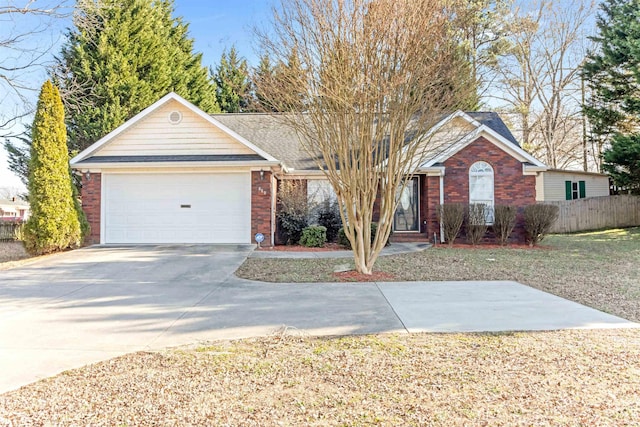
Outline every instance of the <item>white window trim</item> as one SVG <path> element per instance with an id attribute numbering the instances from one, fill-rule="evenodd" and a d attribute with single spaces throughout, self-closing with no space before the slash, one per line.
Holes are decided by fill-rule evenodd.
<path id="1" fill-rule="evenodd" d="M 495 205 L 495 175 L 493 167 L 488 162 L 482 161 L 474 162 L 469 169 L 469 204 L 478 203 L 483 203 L 491 209 L 486 214 L 487 225 L 492 225 L 494 216 L 493 213 L 493 209 Z M 484 200 L 473 200 L 471 196 L 472 192 L 472 187 L 473 177 L 491 176 L 491 183 L 492 187 L 490 204 L 488 199 Z M 477 168 L 481 170 L 473 170 Z"/>

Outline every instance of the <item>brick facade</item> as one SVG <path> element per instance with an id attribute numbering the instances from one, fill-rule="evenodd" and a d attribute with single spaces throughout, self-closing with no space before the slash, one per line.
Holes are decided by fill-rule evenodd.
<path id="1" fill-rule="evenodd" d="M 100 244 L 101 203 L 101 179 L 102 177 L 100 173 L 91 173 L 88 178 L 85 173 L 82 176 L 82 187 L 81 191 L 82 201 L 82 207 L 90 226 L 90 234 L 86 238 L 84 243 L 87 245 Z"/>
<path id="2" fill-rule="evenodd" d="M 512 237 L 523 242 L 525 237 L 524 220 L 522 212 L 524 206 L 535 203 L 535 175 L 523 175 L 523 167 L 522 163 L 483 137 L 480 137 L 471 144 L 458 152 L 444 162 L 445 169 L 444 186 L 444 203 L 469 203 L 469 170 L 473 163 L 480 161 L 484 161 L 490 164 L 494 171 L 494 205 L 512 205 L 520 208 Z"/>
<path id="3" fill-rule="evenodd" d="M 440 229 L 437 210 L 440 203 L 440 176 L 424 176 L 424 186 L 422 187 L 421 212 L 427 222 L 426 225 L 421 231 L 427 234 L 429 240 L 433 240 L 433 233 L 440 237 Z"/>
<path id="4" fill-rule="evenodd" d="M 254 237 L 256 233 L 261 233 L 266 237 L 261 246 L 272 246 L 271 238 L 272 230 L 271 202 L 272 198 L 271 179 L 271 172 L 265 172 L 261 179 L 261 172 L 254 170 L 251 174 L 251 231 L 250 242 L 255 242 Z"/>

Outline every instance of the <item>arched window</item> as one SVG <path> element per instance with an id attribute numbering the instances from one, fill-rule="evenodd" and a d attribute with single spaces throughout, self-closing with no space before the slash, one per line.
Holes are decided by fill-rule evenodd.
<path id="1" fill-rule="evenodd" d="M 480 161 L 473 164 L 469 171 L 469 204 L 484 204 L 486 207 L 486 220 L 487 224 L 493 224 L 494 188 L 494 172 L 492 167 L 486 162 Z"/>

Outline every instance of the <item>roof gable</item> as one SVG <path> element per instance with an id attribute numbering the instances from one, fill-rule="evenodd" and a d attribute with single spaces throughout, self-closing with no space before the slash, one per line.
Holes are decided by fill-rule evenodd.
<path id="1" fill-rule="evenodd" d="M 518 145 L 506 138 L 495 130 L 483 124 L 472 131 L 444 146 L 443 149 L 429 157 L 430 158 L 419 167 L 423 169 L 432 167 L 443 162 L 481 137 L 485 137 L 487 140 L 500 148 L 508 154 L 524 163 L 528 163 L 534 166 L 542 168 L 547 168 L 544 164 L 536 159 L 524 150 Z"/>
<path id="2" fill-rule="evenodd" d="M 277 161 L 272 156 L 220 123 L 204 112 L 175 93 L 170 93 L 80 153 L 71 160 L 71 164 L 75 165 L 92 158 L 139 156 L 188 156 L 192 155 L 211 156 L 215 155 L 226 156 L 258 156 L 269 161 Z"/>

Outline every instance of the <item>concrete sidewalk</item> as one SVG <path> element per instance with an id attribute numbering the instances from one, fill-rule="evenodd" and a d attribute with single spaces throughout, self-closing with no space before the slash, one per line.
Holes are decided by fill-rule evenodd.
<path id="1" fill-rule="evenodd" d="M 246 248 L 221 248 L 194 245 L 174 246 L 84 249 L 41 260 L 27 266 L 0 272 L 0 394 L 63 371 L 131 352 L 216 340 L 268 335 L 284 325 L 310 335 L 334 335 L 380 333 L 539 330 L 574 328 L 625 328 L 639 325 L 513 282 L 429 282 L 276 284 L 241 280 L 232 274 L 251 251 Z"/>

